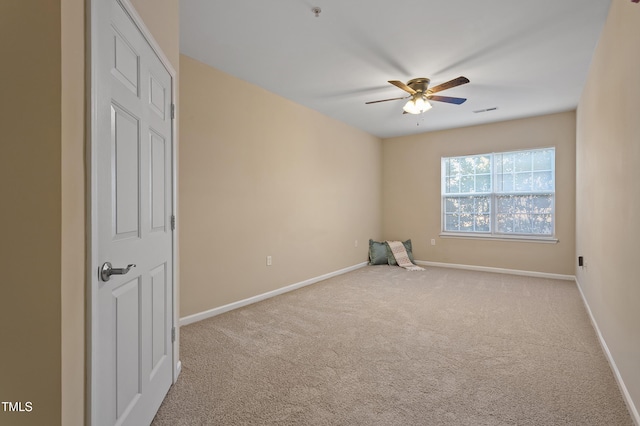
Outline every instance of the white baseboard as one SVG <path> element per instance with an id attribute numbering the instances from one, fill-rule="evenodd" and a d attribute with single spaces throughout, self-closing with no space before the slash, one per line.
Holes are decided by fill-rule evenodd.
<path id="1" fill-rule="evenodd" d="M 569 275 L 550 273 L 510 269 L 491 267 L 457 264 L 423 261 L 416 260 L 415 263 L 419 265 L 427 266 L 440 267 L 477 271 L 526 276 L 573 281 L 576 277 L 573 275 Z"/>
<path id="2" fill-rule="evenodd" d="M 621 392 L 629 410 L 631 416 L 637 426 L 640 426 L 640 414 L 631 397 L 614 360 L 606 342 L 602 334 L 594 317 L 588 302 L 585 296 L 581 286 L 577 278 L 576 277 L 575 281 L 582 298 L 584 304 L 603 350 L 613 372 Z"/>
<path id="3" fill-rule="evenodd" d="M 182 366 L 182 364 L 180 360 L 176 363 L 175 370 L 175 376 L 173 382 L 175 384 L 181 372 Z"/>
<path id="4" fill-rule="evenodd" d="M 323 280 L 349 272 L 366 266 L 369 262 L 364 262 L 332 272 L 300 282 L 242 300 L 202 312 L 194 314 L 179 319 L 179 325 L 184 326 L 190 324 L 248 305 L 288 292 L 295 290 L 299 288 L 313 284 Z"/>

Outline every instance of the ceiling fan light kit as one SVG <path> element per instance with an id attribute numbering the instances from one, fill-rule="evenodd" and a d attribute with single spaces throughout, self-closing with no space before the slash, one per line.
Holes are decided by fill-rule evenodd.
<path id="1" fill-rule="evenodd" d="M 412 96 L 412 98 L 404 105 L 403 110 L 410 114 L 419 114 L 427 111 L 433 107 L 427 100 L 426 96 L 417 94 Z"/>
<path id="2" fill-rule="evenodd" d="M 465 77 L 461 76 L 454 79 L 428 89 L 430 79 L 426 78 L 417 78 L 409 80 L 406 84 L 397 80 L 393 80 L 387 81 L 391 84 L 410 94 L 410 100 L 404 105 L 403 109 L 405 113 L 414 114 L 420 114 L 427 111 L 433 107 L 429 101 L 435 101 L 455 104 L 459 105 L 465 102 L 466 98 L 451 97 L 445 96 L 435 96 L 432 94 L 448 89 L 462 85 L 471 82 Z M 397 98 L 366 102 L 366 104 L 377 103 L 401 99 L 406 99 L 407 97 Z"/>

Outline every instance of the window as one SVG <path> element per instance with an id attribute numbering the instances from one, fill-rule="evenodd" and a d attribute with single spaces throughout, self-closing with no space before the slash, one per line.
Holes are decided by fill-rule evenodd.
<path id="1" fill-rule="evenodd" d="M 456 234 L 501 237 L 554 237 L 555 165 L 555 148 L 542 149 L 442 158 L 442 226 L 443 234 Z"/>

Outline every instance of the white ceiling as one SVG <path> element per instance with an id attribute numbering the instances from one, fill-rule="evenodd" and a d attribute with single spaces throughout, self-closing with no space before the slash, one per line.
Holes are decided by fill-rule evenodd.
<path id="1" fill-rule="evenodd" d="M 472 125 L 570 110 L 577 106 L 594 50 L 612 0 L 205 0 L 180 0 L 180 51 L 184 54 L 297 103 L 383 138 Z M 469 98 L 462 106 L 433 101 L 431 110 L 421 115 L 402 114 L 403 100 L 364 105 L 369 101 L 405 96 L 405 92 L 389 84 L 388 80 L 407 80 L 418 77 L 430 77 L 432 86 L 464 75 L 472 82 L 437 94 Z M 313 16 L 312 7 L 323 9 L 319 17 Z M 498 110 L 481 113 L 472 112 L 494 107 Z"/>

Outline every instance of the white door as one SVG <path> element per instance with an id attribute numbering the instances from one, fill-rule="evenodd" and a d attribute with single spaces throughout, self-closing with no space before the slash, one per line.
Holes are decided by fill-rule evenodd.
<path id="1" fill-rule="evenodd" d="M 92 0 L 92 7 L 92 177 L 92 243 L 91 324 L 91 422 L 97 425 L 149 425 L 173 381 L 172 313 L 173 308 L 172 203 L 172 77 L 128 12 L 118 0 Z M 106 261 L 112 264 L 112 275 L 99 273 Z"/>

